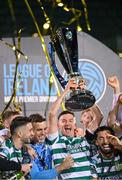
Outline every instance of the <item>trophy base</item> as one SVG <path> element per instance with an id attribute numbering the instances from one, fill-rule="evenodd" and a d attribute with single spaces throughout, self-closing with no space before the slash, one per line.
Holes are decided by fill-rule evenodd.
<path id="1" fill-rule="evenodd" d="M 65 102 L 65 106 L 67 110 L 75 112 L 81 111 L 89 108 L 93 106 L 96 100 L 94 96 L 91 91 L 85 90 L 80 91 L 82 90 L 79 91 L 70 93 L 70 97 L 66 97 Z"/>

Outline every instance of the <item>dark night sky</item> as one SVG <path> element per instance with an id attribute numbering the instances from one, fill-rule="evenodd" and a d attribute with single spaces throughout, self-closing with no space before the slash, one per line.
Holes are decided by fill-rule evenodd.
<path id="1" fill-rule="evenodd" d="M 87 5 L 88 9 L 88 16 L 91 28 L 91 32 L 87 30 L 85 18 L 83 10 L 83 6 L 81 2 L 81 0 L 61 0 L 70 8 L 74 8 L 82 12 L 82 14 L 78 21 L 78 22 L 81 26 L 84 32 L 86 32 L 90 34 L 94 37 L 102 42 L 115 51 L 115 52 L 122 51 L 122 12 L 121 8 L 122 2 L 121 0 L 86 0 Z M 3 0 L 5 1 L 0 0 L 0 37 L 12 37 L 13 31 L 13 29 L 17 29 L 24 28 L 24 30 L 22 34 L 22 36 L 32 36 L 33 33 L 36 32 L 36 29 L 33 22 L 31 17 L 28 11 L 24 0 L 12 0 L 14 9 L 16 25 L 13 23 L 8 3 L 8 0 Z M 72 12 L 67 12 L 63 10 L 63 9 L 56 6 L 55 5 L 54 0 L 43 0 L 43 5 L 45 10 L 51 21 L 53 29 L 55 29 L 60 26 L 67 26 L 67 24 L 74 16 Z M 40 28 L 43 35 L 46 35 L 50 33 L 49 31 L 45 32 L 42 30 L 42 26 L 44 22 L 44 15 L 39 5 L 36 0 L 28 0 L 29 4 L 30 4 Z M 75 28 L 77 23 L 77 22 L 76 21 L 69 25 Z"/>

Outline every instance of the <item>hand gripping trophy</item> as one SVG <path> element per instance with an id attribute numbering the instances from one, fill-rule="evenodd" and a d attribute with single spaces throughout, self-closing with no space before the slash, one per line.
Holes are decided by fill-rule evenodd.
<path id="1" fill-rule="evenodd" d="M 81 74 L 79 73 L 78 68 L 78 48 L 77 37 L 77 33 L 75 29 L 68 28 L 66 27 L 62 27 L 57 30 L 56 33 L 55 33 L 51 35 L 51 39 L 53 47 L 55 50 L 61 63 L 65 70 L 68 76 L 68 78 L 74 78 L 77 84 L 78 84 L 78 88 L 76 89 L 71 89 L 71 90 L 67 95 L 65 99 L 65 108 L 71 111 L 81 111 L 85 109 L 89 108 L 93 106 L 95 102 L 95 98 L 91 91 L 90 91 L 86 89 L 82 89 L 80 88 L 80 84 L 85 82 L 85 81 Z M 56 75 L 59 81 L 63 88 L 64 88 L 66 84 L 65 82 L 66 82 L 60 74 L 55 64 L 55 62 L 53 59 L 53 68 Z"/>

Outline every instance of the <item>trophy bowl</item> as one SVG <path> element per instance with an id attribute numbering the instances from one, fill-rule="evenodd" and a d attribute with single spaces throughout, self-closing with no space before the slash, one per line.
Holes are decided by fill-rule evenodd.
<path id="1" fill-rule="evenodd" d="M 84 78 L 80 76 L 70 76 L 72 77 L 70 78 L 74 77 L 73 78 L 78 85 L 77 89 L 75 89 L 71 88 L 70 92 L 66 95 L 65 100 L 65 104 L 66 110 L 67 108 L 70 112 L 71 111 L 75 112 L 84 110 L 89 108 L 93 106 L 96 100 L 92 92 L 86 89 L 86 84 Z M 80 83 L 81 82 L 82 82 L 83 88 L 81 88 Z"/>
<path id="2" fill-rule="evenodd" d="M 93 94 L 92 95 L 91 91 L 87 90 L 79 90 L 81 89 L 70 92 L 70 94 L 67 94 L 67 95 L 65 99 L 65 104 L 66 110 L 67 108 L 70 112 L 71 111 L 75 112 L 84 110 L 89 108 L 93 106 L 95 102 L 95 98 Z"/>

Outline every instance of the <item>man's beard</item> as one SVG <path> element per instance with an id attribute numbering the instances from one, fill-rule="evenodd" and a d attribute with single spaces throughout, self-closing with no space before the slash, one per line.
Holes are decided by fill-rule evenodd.
<path id="1" fill-rule="evenodd" d="M 99 147 L 99 149 L 101 152 L 102 153 L 107 155 L 112 154 L 113 150 L 113 148 L 110 144 L 109 146 L 109 149 L 106 149 Z"/>

